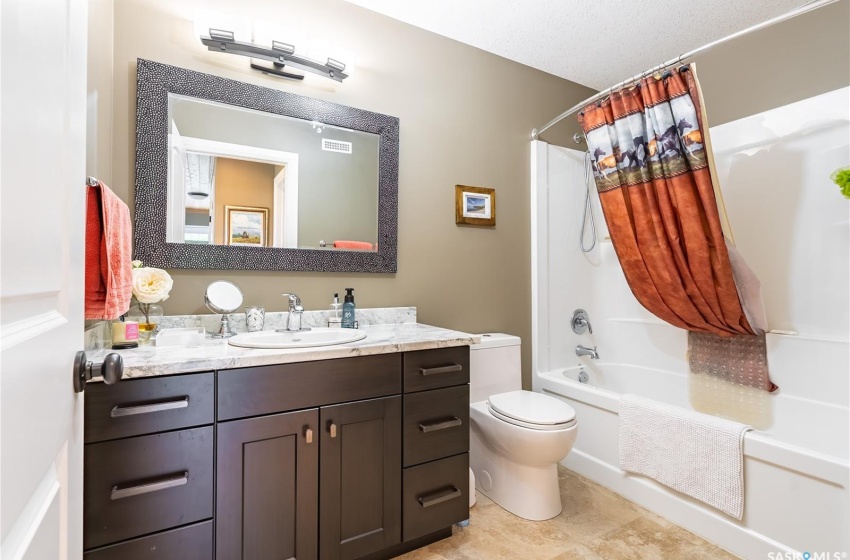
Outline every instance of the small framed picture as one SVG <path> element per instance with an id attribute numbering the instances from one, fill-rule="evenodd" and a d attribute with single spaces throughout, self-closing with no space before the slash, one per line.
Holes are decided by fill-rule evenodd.
<path id="1" fill-rule="evenodd" d="M 456 185 L 456 224 L 460 224 L 484 226 L 496 226 L 496 200 L 495 189 L 479 187 Z"/>
<path id="2" fill-rule="evenodd" d="M 230 245 L 265 247 L 267 243 L 268 208 L 233 206 L 225 206 L 225 244 Z"/>

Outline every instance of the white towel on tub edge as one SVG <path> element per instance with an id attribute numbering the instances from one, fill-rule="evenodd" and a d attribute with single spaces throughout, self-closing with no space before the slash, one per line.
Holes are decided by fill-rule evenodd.
<path id="1" fill-rule="evenodd" d="M 744 500 L 743 456 L 743 437 L 751 427 L 743 424 L 633 395 L 625 395 L 620 399 L 619 416 L 619 462 L 622 470 L 647 476 L 677 491 L 688 495 L 740 520 L 743 514 Z"/>

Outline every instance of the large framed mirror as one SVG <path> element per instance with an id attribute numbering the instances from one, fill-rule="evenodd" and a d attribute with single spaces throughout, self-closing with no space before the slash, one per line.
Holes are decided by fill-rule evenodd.
<path id="1" fill-rule="evenodd" d="M 397 223 L 399 122 L 397 118 L 141 59 L 137 67 L 135 226 L 135 256 L 148 265 L 169 268 L 391 273 L 397 271 Z"/>

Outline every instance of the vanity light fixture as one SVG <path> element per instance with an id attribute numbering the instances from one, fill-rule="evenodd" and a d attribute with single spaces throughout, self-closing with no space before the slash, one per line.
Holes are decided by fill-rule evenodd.
<path id="1" fill-rule="evenodd" d="M 353 65 L 350 55 L 341 49 L 335 49 L 346 55 L 327 56 L 326 51 L 327 45 L 321 45 L 322 56 L 314 56 L 309 51 L 306 44 L 300 44 L 286 37 L 272 38 L 278 33 L 283 32 L 263 22 L 257 22 L 247 39 L 244 32 L 247 19 L 199 10 L 195 16 L 195 33 L 210 51 L 234 54 L 251 58 L 251 68 L 273 75 L 290 79 L 303 80 L 305 76 L 284 71 L 286 66 L 314 73 L 341 82 L 350 76 Z M 258 63 L 253 60 L 271 62 L 273 66 L 268 66 Z M 327 60 L 323 64 L 320 60 Z"/>

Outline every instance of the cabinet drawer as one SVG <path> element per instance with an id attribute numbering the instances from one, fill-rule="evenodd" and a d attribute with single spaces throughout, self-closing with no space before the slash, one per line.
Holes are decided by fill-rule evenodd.
<path id="1" fill-rule="evenodd" d="M 403 424 L 404 444 L 403 459 L 405 467 L 469 451 L 469 385 L 461 385 L 453 387 L 404 395 L 404 409 Z"/>
<path id="2" fill-rule="evenodd" d="M 385 354 L 371 356 L 226 370 L 218 373 L 218 421 L 274 413 L 357 400 L 393 395 L 401 393 L 401 354 Z"/>
<path id="3" fill-rule="evenodd" d="M 404 392 L 414 392 L 465 384 L 469 384 L 469 346 L 456 347 L 408 352 L 404 354 Z"/>
<path id="4" fill-rule="evenodd" d="M 120 544 L 108 546 L 84 553 L 84 560 L 213 560 L 213 521 L 207 521 L 201 523 L 127 541 Z"/>
<path id="5" fill-rule="evenodd" d="M 100 383 L 88 384 L 85 399 L 85 442 L 89 443 L 183 428 L 213 423 L 214 417 L 214 376 L 212 372 L 198 374 L 167 376 L 145 379 L 130 379 L 111 386 Z"/>
<path id="6" fill-rule="evenodd" d="M 84 449 L 84 548 L 87 549 L 213 517 L 213 427 L 209 426 L 87 445 Z"/>
<path id="7" fill-rule="evenodd" d="M 403 541 L 407 541 L 452 525 L 469 518 L 469 478 L 468 453 L 459 455 L 409 468 L 403 470 Z"/>

